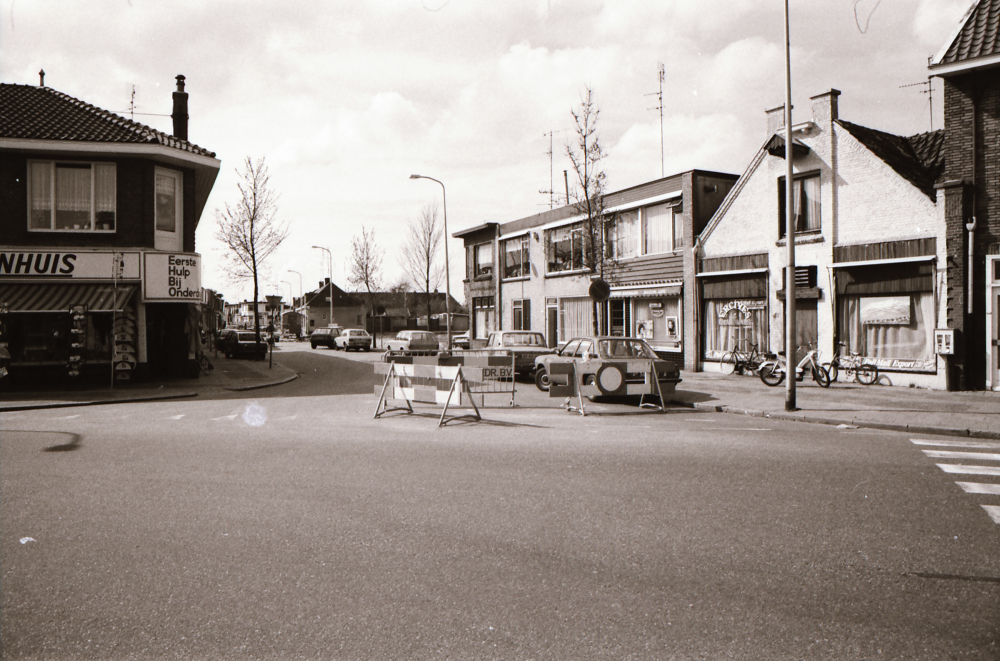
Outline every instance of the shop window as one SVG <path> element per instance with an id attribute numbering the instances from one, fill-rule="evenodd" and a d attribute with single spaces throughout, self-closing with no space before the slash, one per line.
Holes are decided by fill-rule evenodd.
<path id="1" fill-rule="evenodd" d="M 657 350 L 678 351 L 682 350 L 682 338 L 681 299 L 677 296 L 654 299 L 634 299 L 633 304 L 635 319 L 635 336 L 645 340 Z"/>
<path id="2" fill-rule="evenodd" d="M 493 243 L 477 244 L 474 249 L 474 276 L 491 275 L 493 271 Z"/>
<path id="3" fill-rule="evenodd" d="M 530 266 L 528 256 L 528 235 L 515 238 L 504 241 L 504 266 L 503 277 L 508 279 L 513 278 L 528 277 L 530 274 Z"/>
<path id="4" fill-rule="evenodd" d="M 715 299 L 704 301 L 704 359 L 718 361 L 728 352 L 736 349 L 746 351 L 755 343 L 759 352 L 768 351 L 768 322 L 766 301 L 762 299 Z"/>
<path id="5" fill-rule="evenodd" d="M 512 301 L 512 330 L 531 330 L 531 318 L 530 305 L 531 301 L 527 299 Z"/>
<path id="6" fill-rule="evenodd" d="M 911 371 L 933 371 L 936 367 L 933 338 L 934 324 L 934 292 L 914 293 L 876 296 L 844 295 L 838 297 L 838 332 L 840 341 L 845 343 L 850 351 L 856 352 L 878 365 L 879 369 L 895 369 Z"/>
<path id="7" fill-rule="evenodd" d="M 554 273 L 580 270 L 584 270 L 584 251 L 585 235 L 582 223 L 550 230 L 546 232 L 547 252 L 547 273 Z"/>
<path id="8" fill-rule="evenodd" d="M 28 161 L 29 216 L 29 230 L 42 232 L 47 230 L 81 232 L 115 231 L 116 225 L 116 165 L 111 163 Z"/>
<path id="9" fill-rule="evenodd" d="M 819 173 L 810 173 L 793 177 L 793 204 L 794 224 L 796 233 L 815 231 L 819 231 L 821 226 L 820 185 L 821 181 Z M 785 189 L 785 178 L 781 177 L 778 181 L 779 213 L 779 238 L 784 237 L 786 228 L 785 211 L 786 196 Z"/>

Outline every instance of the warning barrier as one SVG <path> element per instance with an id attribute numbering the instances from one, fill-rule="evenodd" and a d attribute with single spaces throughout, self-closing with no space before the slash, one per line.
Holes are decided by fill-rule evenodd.
<path id="1" fill-rule="evenodd" d="M 583 397 L 641 395 L 640 406 L 655 408 L 662 412 L 664 399 L 660 380 L 670 378 L 665 371 L 657 370 L 657 364 L 652 360 L 606 361 L 553 362 L 548 365 L 549 387 L 549 397 L 578 398 L 579 407 L 566 406 L 567 410 L 577 411 L 586 416 Z M 645 402 L 645 396 L 658 395 L 659 405 Z"/>
<path id="2" fill-rule="evenodd" d="M 481 377 L 469 382 L 470 393 L 481 396 L 480 403 L 485 406 L 485 401 L 482 396 L 489 394 L 510 394 L 509 406 L 514 406 L 516 389 L 514 362 L 514 356 L 508 351 L 497 352 L 496 350 L 466 350 L 439 354 L 435 356 L 409 355 L 399 352 L 386 352 L 382 360 L 388 363 L 451 366 L 463 366 L 483 369 Z"/>

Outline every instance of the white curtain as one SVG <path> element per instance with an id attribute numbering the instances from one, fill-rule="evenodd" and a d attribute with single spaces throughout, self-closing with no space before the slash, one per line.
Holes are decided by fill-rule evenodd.
<path id="1" fill-rule="evenodd" d="M 643 209 L 645 236 L 645 245 L 644 254 L 655 254 L 673 251 L 672 241 L 673 237 L 673 208 L 668 205 L 658 205 Z"/>
<path id="2" fill-rule="evenodd" d="M 872 299 L 886 300 L 890 297 L 840 296 L 839 324 L 840 336 L 851 351 L 870 358 L 932 361 L 934 357 L 933 335 L 934 323 L 934 297 L 932 291 L 904 295 L 909 301 L 909 319 L 895 315 L 898 320 L 908 323 L 864 323 L 863 308 L 867 308 L 866 302 Z"/>
<path id="3" fill-rule="evenodd" d="M 563 342 L 574 337 L 591 335 L 593 331 L 593 303 L 589 297 L 560 299 L 560 314 L 559 341 Z"/>
<path id="4" fill-rule="evenodd" d="M 756 344 L 759 352 L 765 352 L 768 348 L 767 309 L 761 305 L 757 310 L 731 304 L 735 301 L 727 300 L 706 300 L 704 317 L 705 331 L 705 360 L 721 360 L 724 354 L 735 349 L 747 352 L 752 344 Z"/>
<path id="5" fill-rule="evenodd" d="M 31 217 L 31 229 L 51 229 L 52 192 L 51 188 L 52 182 L 52 163 L 32 163 L 30 171 L 31 189 Z"/>
<path id="6" fill-rule="evenodd" d="M 795 212 L 795 222 L 796 232 L 812 230 L 817 230 L 821 228 L 820 217 L 820 176 L 796 180 L 793 187 L 793 208 Z"/>
<path id="7" fill-rule="evenodd" d="M 85 167 L 73 167 L 56 165 L 56 228 L 61 229 L 90 229 L 91 193 L 91 169 L 89 165 Z"/>
<path id="8" fill-rule="evenodd" d="M 638 245 L 639 234 L 638 230 L 639 222 L 638 212 L 633 210 L 621 213 L 615 223 L 613 230 L 614 253 L 615 259 L 623 259 L 637 256 L 639 254 Z"/>

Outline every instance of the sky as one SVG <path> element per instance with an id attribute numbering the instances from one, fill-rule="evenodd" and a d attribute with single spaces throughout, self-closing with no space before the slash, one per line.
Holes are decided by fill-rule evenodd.
<path id="1" fill-rule="evenodd" d="M 428 205 L 446 205 L 448 234 L 488 222 L 507 222 L 549 210 L 552 190 L 564 197 L 563 170 L 570 169 L 565 146 L 574 139 L 572 113 L 589 87 L 600 110 L 598 125 L 609 192 L 693 169 L 741 174 L 766 138 L 765 110 L 785 103 L 784 3 L 779 0 L 383 0 L 304 2 L 237 0 L 0 0 L 0 81 L 37 85 L 41 68 L 48 87 L 169 133 L 175 75 L 185 74 L 189 103 L 189 141 L 217 153 L 222 167 L 197 229 L 196 250 L 203 255 L 202 285 L 222 292 L 229 303 L 252 298 L 252 287 L 228 280 L 220 268 L 224 246 L 215 239 L 217 210 L 237 200 L 238 171 L 246 157 L 265 159 L 278 200 L 278 218 L 289 225 L 289 236 L 265 265 L 260 295 L 281 293 L 286 297 L 314 289 L 331 270 L 320 245 L 331 250 L 333 281 L 347 291 L 352 238 L 369 229 L 383 254 L 382 281 L 387 287 L 406 280 L 400 256 L 410 225 Z M 928 61 L 952 36 L 973 0 L 790 0 L 792 123 L 807 119 L 811 96 L 839 89 L 841 119 L 904 136 L 942 128 L 942 84 L 935 78 L 927 95 Z M 451 294 L 463 302 L 464 242 L 448 240 Z M 415 173 L 439 179 L 446 189 L 431 181 L 409 179 Z"/>

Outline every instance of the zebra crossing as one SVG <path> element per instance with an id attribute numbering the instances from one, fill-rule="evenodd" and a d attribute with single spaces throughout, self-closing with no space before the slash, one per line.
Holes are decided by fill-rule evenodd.
<path id="1" fill-rule="evenodd" d="M 1000 524 L 1000 442 L 984 441 L 958 441 L 910 439 L 913 445 L 944 449 L 921 449 L 928 458 L 938 460 L 952 460 L 959 463 L 935 463 L 939 468 L 947 474 L 959 476 L 975 476 L 976 481 L 956 481 L 957 485 L 967 494 L 982 497 L 985 502 L 980 502 L 981 506 L 995 523 Z"/>

